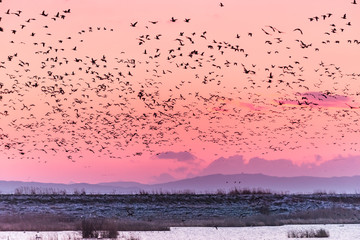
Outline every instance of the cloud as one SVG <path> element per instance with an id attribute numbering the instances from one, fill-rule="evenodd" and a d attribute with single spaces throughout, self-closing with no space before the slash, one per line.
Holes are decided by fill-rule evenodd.
<path id="1" fill-rule="evenodd" d="M 269 161 L 264 159 L 258 158 L 251 158 L 247 164 L 241 155 L 236 155 L 228 158 L 220 158 L 212 162 L 208 167 L 203 170 L 204 174 L 212 174 L 219 173 L 228 174 L 249 173 L 262 173 L 267 175 L 280 176 L 284 176 L 290 173 L 293 175 L 300 174 L 300 168 L 294 164 L 289 160 L 282 159 Z"/>
<path id="2" fill-rule="evenodd" d="M 173 171 L 177 173 L 184 173 L 188 171 L 188 168 L 186 167 L 179 167 L 173 170 Z"/>
<path id="3" fill-rule="evenodd" d="M 253 103 L 243 102 L 236 99 L 222 97 L 218 97 L 216 100 L 216 105 L 220 105 L 219 106 L 215 106 L 208 109 L 210 111 L 218 111 L 226 112 L 235 107 L 235 108 L 251 110 L 252 111 L 258 111 L 263 109 L 263 107 L 257 106 L 256 107 Z"/>
<path id="4" fill-rule="evenodd" d="M 245 168 L 245 164 L 244 161 L 243 156 L 235 155 L 237 156 L 232 156 L 228 158 L 224 158 L 222 157 L 218 159 L 215 160 L 206 167 L 203 171 L 204 175 L 220 173 L 227 174 L 233 174 L 243 172 Z"/>
<path id="5" fill-rule="evenodd" d="M 156 156 L 156 158 L 161 159 L 174 159 L 180 162 L 188 162 L 196 159 L 196 156 L 186 151 L 182 152 L 176 152 L 170 151 L 168 152 L 158 153 Z"/>
<path id="6" fill-rule="evenodd" d="M 293 176 L 314 176 L 323 177 L 346 176 L 360 175 L 360 156 L 341 157 L 341 156 L 317 165 L 313 163 L 300 165 L 301 166 L 295 164 L 290 160 L 286 159 L 268 160 L 260 158 L 251 158 L 247 164 L 241 155 L 237 155 L 226 158 L 220 158 L 215 160 L 211 163 L 202 171 L 202 175 L 217 174 L 217 173 L 228 174 L 251 173 L 251 174 L 260 173 L 267 175 L 288 177 Z"/>
<path id="7" fill-rule="evenodd" d="M 331 93 L 331 92 L 326 91 L 324 92 L 311 92 L 297 93 L 294 99 L 287 99 L 277 100 L 276 102 L 281 105 L 295 105 L 302 106 L 323 107 L 331 107 L 350 108 L 350 105 L 351 99 L 347 96 L 340 95 Z"/>

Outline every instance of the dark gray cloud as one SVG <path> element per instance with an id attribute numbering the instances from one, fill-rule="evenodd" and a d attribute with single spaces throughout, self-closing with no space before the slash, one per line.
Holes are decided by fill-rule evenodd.
<path id="1" fill-rule="evenodd" d="M 170 151 L 168 152 L 159 153 L 155 156 L 159 159 L 174 159 L 180 162 L 186 162 L 191 161 L 196 159 L 196 156 L 186 151 L 182 152 L 176 152 Z"/>

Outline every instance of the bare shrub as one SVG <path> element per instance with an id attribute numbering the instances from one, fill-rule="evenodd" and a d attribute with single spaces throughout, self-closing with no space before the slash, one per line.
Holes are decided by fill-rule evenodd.
<path id="1" fill-rule="evenodd" d="M 19 186 L 21 187 L 17 187 L 14 191 L 14 195 L 66 195 L 66 190 L 60 189 L 51 188 L 43 187 L 25 186 Z"/>
<path id="2" fill-rule="evenodd" d="M 141 190 L 137 193 L 140 195 L 149 195 L 150 193 L 145 190 Z"/>
<path id="3" fill-rule="evenodd" d="M 312 229 L 308 230 L 293 230 L 288 232 L 288 238 L 328 238 L 330 235 L 328 231 L 324 229 L 319 229 L 317 230 Z"/>
<path id="4" fill-rule="evenodd" d="M 218 189 L 215 193 L 215 195 L 222 195 L 220 196 L 226 195 L 226 191 L 222 189 Z"/>
<path id="5" fill-rule="evenodd" d="M 117 224 L 113 221 L 108 220 L 96 219 L 84 219 L 81 224 L 81 226 L 82 234 L 83 238 L 100 238 L 98 237 L 105 238 L 117 238 L 118 234 L 117 228 Z"/>
<path id="6" fill-rule="evenodd" d="M 316 233 L 315 237 L 321 238 L 325 238 L 330 236 L 329 232 L 324 229 L 320 229 L 316 231 Z"/>
<path id="7" fill-rule="evenodd" d="M 241 189 L 235 188 L 233 189 L 232 189 L 227 193 L 230 195 L 268 195 L 273 194 L 270 190 L 266 189 L 260 189 L 262 188 L 254 189 L 245 188 Z"/>
<path id="8" fill-rule="evenodd" d="M 118 229 L 117 225 L 115 221 L 112 221 L 108 220 L 103 223 L 102 229 L 103 229 L 102 233 L 102 237 L 105 238 L 114 238 L 116 239 L 118 235 Z"/>
<path id="9" fill-rule="evenodd" d="M 82 236 L 84 238 L 97 238 L 98 236 L 97 228 L 98 228 L 97 224 L 94 219 L 88 220 L 89 219 L 84 219 L 81 224 Z"/>
<path id="10" fill-rule="evenodd" d="M 131 236 L 126 240 L 140 240 L 140 238 L 139 237 Z"/>
<path id="11" fill-rule="evenodd" d="M 81 190 L 77 189 L 74 190 L 73 195 L 81 196 L 85 196 L 86 195 L 86 191 L 83 187 Z"/>

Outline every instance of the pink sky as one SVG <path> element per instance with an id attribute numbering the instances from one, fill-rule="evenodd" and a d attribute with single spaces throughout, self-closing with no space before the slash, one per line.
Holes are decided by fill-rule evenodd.
<path id="1" fill-rule="evenodd" d="M 275 164 L 282 158 L 295 166 L 290 169 L 280 164 L 276 175 L 306 175 L 306 166 L 326 166 L 327 176 L 360 174 L 355 171 L 337 170 L 340 166 L 330 163 L 335 159 L 342 159 L 344 164 L 359 159 L 358 146 L 360 91 L 357 57 L 360 51 L 360 26 L 360 6 L 346 1 L 240 1 L 232 0 L 224 1 L 221 8 L 218 1 L 164 1 L 68 0 L 64 1 L 26 0 L 3 0 L 0 4 L 1 17 L 0 94 L 0 180 L 18 180 L 52 182 L 75 182 L 138 181 L 147 183 L 188 177 L 216 172 L 207 170 L 216 163 L 220 172 L 227 173 L 229 164 L 220 160 L 241 156 L 243 161 L 235 162 L 237 172 L 267 172 L 260 165 L 252 164 L 252 159 L 263 159 Z M 320 172 L 313 170 L 311 174 L 321 176 Z"/>

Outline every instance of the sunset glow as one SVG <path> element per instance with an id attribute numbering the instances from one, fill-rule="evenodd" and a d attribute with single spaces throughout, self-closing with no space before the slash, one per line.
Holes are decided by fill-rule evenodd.
<path id="1" fill-rule="evenodd" d="M 0 180 L 11 180 L 70 183 L 79 182 L 136 181 L 146 183 L 162 182 L 215 173 L 261 173 L 277 176 L 339 176 L 360 174 L 360 168 L 350 168 L 359 164 L 360 74 L 358 60 L 360 52 L 360 5 L 341 0 L 297 1 L 244 1 L 228 0 L 221 2 L 210 0 L 189 1 L 144 0 L 130 1 L 106 0 L 3 0 L 0 4 L 0 155 Z"/>

